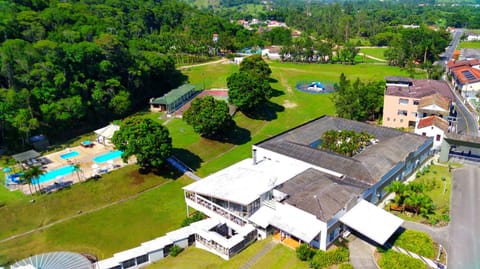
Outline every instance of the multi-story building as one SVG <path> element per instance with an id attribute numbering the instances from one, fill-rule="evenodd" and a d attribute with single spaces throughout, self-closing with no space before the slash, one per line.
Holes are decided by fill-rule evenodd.
<path id="1" fill-rule="evenodd" d="M 477 95 L 480 90 L 480 60 L 476 59 L 471 60 L 463 60 L 465 61 L 450 60 L 447 64 L 447 72 L 451 78 L 451 82 L 455 89 L 461 92 L 461 93 L 464 98 L 473 97 Z"/>
<path id="2" fill-rule="evenodd" d="M 453 95 L 447 83 L 443 81 L 420 79 L 413 79 L 402 77 L 386 77 L 386 88 L 384 97 L 383 120 L 383 125 L 388 127 L 397 128 L 414 128 L 418 119 L 429 113 L 426 111 L 438 108 L 437 103 L 446 103 L 450 105 L 453 99 Z M 433 111 L 433 114 L 441 113 L 438 111 Z M 437 102 L 432 104 L 432 101 Z"/>
<path id="3" fill-rule="evenodd" d="M 252 149 L 252 158 L 241 161 L 203 179 L 184 187 L 187 209 L 192 208 L 226 224 L 227 234 L 235 235 L 242 229 L 251 225 L 256 228 L 257 238 L 265 238 L 267 234 L 274 234 L 281 240 L 292 240 L 299 243 L 304 242 L 314 247 L 325 250 L 347 227 L 383 245 L 402 223 L 402 220 L 375 206 L 386 194 L 385 187 L 395 180 L 405 180 L 429 156 L 433 139 L 414 134 L 339 118 L 323 116 L 254 145 Z M 373 136 L 369 144 L 351 157 L 345 156 L 322 149 L 322 134 L 327 130 L 365 132 Z M 220 237 L 213 237 L 206 243 L 231 254 L 230 248 L 235 244 L 228 244 Z M 248 243 L 248 238 L 238 239 Z"/>

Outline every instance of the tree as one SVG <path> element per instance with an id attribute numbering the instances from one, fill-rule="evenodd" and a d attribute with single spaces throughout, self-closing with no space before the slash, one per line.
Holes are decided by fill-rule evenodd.
<path id="1" fill-rule="evenodd" d="M 167 128 L 160 124 L 150 119 L 146 119 L 139 117 L 131 117 L 122 122 L 118 131 L 113 134 L 112 142 L 119 150 L 123 151 L 122 156 L 123 161 L 126 162 L 130 156 L 135 155 L 138 164 L 143 168 L 148 168 L 152 167 L 157 168 L 161 166 L 167 158 L 171 156 L 172 148 L 172 141 Z"/>
<path id="2" fill-rule="evenodd" d="M 266 80 L 268 79 L 271 73 L 271 70 L 269 66 L 263 59 L 261 55 L 256 54 L 248 57 L 244 58 L 240 64 L 239 72 L 247 72 L 254 75 L 257 75 Z"/>
<path id="3" fill-rule="evenodd" d="M 259 105 L 266 103 L 271 96 L 272 92 L 269 82 L 263 78 L 257 75 L 253 75 L 249 72 L 239 72 L 233 74 L 227 78 L 227 85 L 229 89 L 229 102 L 237 106 L 239 110 L 246 111 L 252 111 L 258 108 Z"/>
<path id="4" fill-rule="evenodd" d="M 215 99 L 211 96 L 206 96 L 208 97 L 194 99 L 189 109 L 183 114 L 183 118 L 188 124 L 193 126 L 194 131 L 204 136 L 211 137 L 224 132 L 228 130 L 234 123 L 230 114 L 229 113 L 229 109 L 225 101 Z"/>
<path id="5" fill-rule="evenodd" d="M 39 177 L 43 175 L 45 172 L 42 168 L 41 166 L 33 165 L 23 172 L 23 179 L 29 184 L 30 192 L 31 194 L 32 192 L 32 191 L 30 187 L 32 185 L 39 187 Z M 38 191 L 37 188 L 36 191 Z"/>

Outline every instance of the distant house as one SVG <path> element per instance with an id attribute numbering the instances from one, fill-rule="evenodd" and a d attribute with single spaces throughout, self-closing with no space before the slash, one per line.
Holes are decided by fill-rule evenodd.
<path id="1" fill-rule="evenodd" d="M 466 60 L 462 61 L 452 60 L 447 63 L 447 72 L 451 77 L 451 81 L 453 85 L 456 89 L 461 91 L 462 96 L 466 98 L 471 97 L 475 97 L 480 90 L 480 60 L 476 59 L 471 60 Z"/>
<path id="2" fill-rule="evenodd" d="M 266 46 L 262 51 L 262 56 L 267 57 L 270 59 L 280 59 L 280 53 L 282 49 L 282 46 Z"/>
<path id="3" fill-rule="evenodd" d="M 423 118 L 419 120 L 417 125 L 415 129 L 415 133 L 424 136 L 429 137 L 433 137 L 433 144 L 432 149 L 439 150 L 441 146 L 443 139 L 445 135 L 448 131 L 449 125 L 448 121 L 437 116 L 429 116 Z"/>
<path id="4" fill-rule="evenodd" d="M 159 112 L 164 111 L 170 114 L 174 112 L 183 105 L 189 101 L 194 97 L 200 92 L 194 85 L 186 84 L 170 91 L 161 97 L 157 98 L 150 98 L 150 110 L 153 112 Z"/>
<path id="5" fill-rule="evenodd" d="M 414 128 L 418 119 L 425 115 L 436 114 L 443 115 L 439 109 L 444 109 L 444 103 L 450 103 L 453 99 L 453 95 L 448 84 L 442 81 L 423 79 L 413 79 L 402 77 L 391 76 L 386 78 L 386 88 L 384 98 L 383 123 L 384 126 L 395 128 L 406 128 L 410 127 Z M 434 95 L 438 97 L 429 97 Z"/>

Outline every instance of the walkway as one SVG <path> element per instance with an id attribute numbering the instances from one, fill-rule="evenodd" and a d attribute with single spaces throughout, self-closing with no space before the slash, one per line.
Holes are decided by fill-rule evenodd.
<path id="1" fill-rule="evenodd" d="M 350 264 L 356 269 L 378 269 L 374 261 L 374 247 L 360 238 L 355 237 L 349 244 L 350 258 Z"/>
<path id="2" fill-rule="evenodd" d="M 194 174 L 192 169 L 191 169 L 179 159 L 172 155 L 172 156 L 167 159 L 167 160 L 170 164 L 176 168 L 181 172 L 190 178 L 196 181 L 203 179 Z"/>
<path id="3" fill-rule="evenodd" d="M 428 268 L 441 269 L 445 268 L 444 267 L 443 265 L 437 265 L 437 263 L 430 259 L 419 255 L 415 253 L 411 252 L 396 246 L 392 246 L 392 250 L 405 254 L 413 258 L 421 260 L 424 264 L 428 265 Z"/>
<path id="4" fill-rule="evenodd" d="M 264 240 L 269 240 L 271 241 L 260 250 L 243 265 L 239 268 L 242 269 L 246 269 L 250 268 L 256 263 L 267 253 L 276 245 L 276 242 L 273 240 L 268 238 Z"/>
<path id="5" fill-rule="evenodd" d="M 203 66 L 208 65 L 221 63 L 227 60 L 225 59 L 222 58 L 222 59 L 215 61 L 202 63 L 198 64 L 183 66 L 178 67 L 178 69 L 187 69 L 192 67 Z"/>

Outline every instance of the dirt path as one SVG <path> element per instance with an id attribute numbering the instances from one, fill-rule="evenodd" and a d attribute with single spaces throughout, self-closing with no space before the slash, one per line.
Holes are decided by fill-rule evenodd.
<path id="1" fill-rule="evenodd" d="M 202 63 L 198 64 L 183 66 L 178 67 L 178 69 L 182 70 L 183 69 L 187 69 L 193 67 L 209 65 L 221 63 L 227 61 L 227 59 L 222 58 L 222 59 L 215 61 Z"/>
<path id="2" fill-rule="evenodd" d="M 0 240 L 0 243 L 4 243 L 14 239 L 29 235 L 36 232 L 44 230 L 53 226 L 87 214 L 93 213 L 100 210 L 119 204 L 132 200 L 147 192 L 154 190 L 170 182 L 168 181 L 163 183 L 142 191 L 136 194 L 122 199 L 96 208 L 85 211 L 78 211 L 78 214 L 58 220 L 43 226 L 18 234 L 10 236 L 6 238 Z"/>
<path id="3" fill-rule="evenodd" d="M 359 55 L 361 55 L 371 59 L 376 60 L 382 62 L 386 62 L 386 60 L 375 57 L 364 53 L 359 53 Z"/>

